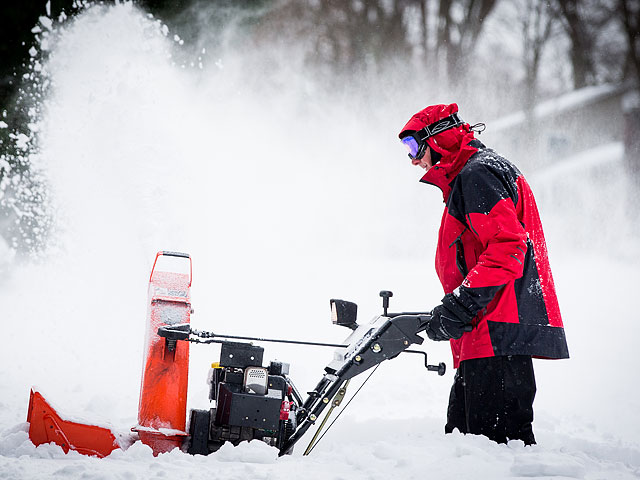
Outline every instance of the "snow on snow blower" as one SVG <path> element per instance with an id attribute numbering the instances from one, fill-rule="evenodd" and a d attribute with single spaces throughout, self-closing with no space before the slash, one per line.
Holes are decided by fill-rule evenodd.
<path id="1" fill-rule="evenodd" d="M 304 453 L 308 455 L 321 438 L 320 434 L 330 415 L 343 401 L 350 379 L 402 353 L 422 354 L 427 370 L 445 375 L 445 364 L 429 365 L 426 352 L 407 349 L 410 345 L 423 343 L 420 335 L 430 317 L 426 312 L 388 313 L 389 302 L 392 292 L 382 291 L 384 313 L 367 324 L 360 325 L 356 322 L 357 304 L 337 299 L 330 300 L 332 323 L 350 328 L 352 332 L 342 344 L 224 335 L 192 329 L 190 324 L 191 306 L 191 259 L 188 254 L 163 251 L 156 255 L 149 282 L 147 325 L 137 425 L 131 429 L 141 442 L 152 448 L 154 455 L 179 447 L 191 454 L 205 455 L 217 451 L 226 441 L 234 444 L 259 439 L 278 449 L 280 455 L 291 454 L 294 446 L 315 423 L 325 408 L 329 409 Z M 70 449 L 88 455 L 104 457 L 116 449 L 126 447 L 110 429 L 100 426 L 78 423 L 61 418 L 40 393 L 32 389 L 28 410 L 29 436 L 34 445 L 53 442 L 61 446 L 66 454 Z M 325 367 L 323 376 L 305 400 L 289 377 L 289 363 L 271 361 L 267 367 L 263 366 L 263 348 L 252 342 L 274 342 L 335 348 L 334 359 Z M 209 399 L 214 406 L 208 410 L 191 409 L 188 427 L 186 422 L 189 355 L 189 343 L 220 344 L 220 360 L 212 365 L 209 375 Z M 158 267 L 158 259 L 173 261 L 174 265 L 169 269 Z"/>

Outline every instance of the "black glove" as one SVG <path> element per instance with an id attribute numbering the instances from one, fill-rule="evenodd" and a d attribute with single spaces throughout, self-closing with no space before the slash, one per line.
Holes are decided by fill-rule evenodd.
<path id="1" fill-rule="evenodd" d="M 465 331 L 470 331 L 474 314 L 469 311 L 459 300 L 454 294 L 447 294 L 442 300 L 442 304 L 435 307 L 431 314 L 431 318 L 426 326 L 426 331 L 427 335 L 431 340 L 438 341 L 442 341 L 452 339 L 459 339 Z"/>

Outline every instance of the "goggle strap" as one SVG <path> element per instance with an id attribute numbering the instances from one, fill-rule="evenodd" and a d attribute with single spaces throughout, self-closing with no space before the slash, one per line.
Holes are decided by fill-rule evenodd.
<path id="1" fill-rule="evenodd" d="M 454 113 L 449 116 L 444 118 L 424 127 L 414 135 L 419 139 L 419 142 L 423 142 L 427 139 L 444 131 L 449 129 L 454 128 L 464 123 L 460 118 L 457 113 Z"/>

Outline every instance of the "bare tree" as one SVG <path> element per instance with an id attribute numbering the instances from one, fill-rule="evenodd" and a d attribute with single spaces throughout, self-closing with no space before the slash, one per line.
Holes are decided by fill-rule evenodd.
<path id="1" fill-rule="evenodd" d="M 340 73 L 375 72 L 380 67 L 394 60 L 404 61 L 412 57 L 415 50 L 422 50 L 422 66 L 435 76 L 444 75 L 454 84 L 460 81 L 468 60 L 473 53 L 483 28 L 483 23 L 497 4 L 497 0 L 406 0 L 320 0 L 316 1 L 282 0 L 270 13 L 271 18 L 288 19 L 289 26 L 303 24 L 311 25 L 301 35 L 311 46 L 310 63 Z M 411 38 L 410 29 L 418 33 Z"/>
<path id="2" fill-rule="evenodd" d="M 428 4 L 429 0 L 418 0 L 420 10 L 421 32 L 420 42 L 422 49 L 422 58 L 425 65 L 429 65 L 429 54 L 430 50 L 429 43 L 429 13 Z"/>
<path id="3" fill-rule="evenodd" d="M 628 44 L 628 61 L 630 65 L 630 70 L 633 69 L 638 86 L 640 86 L 640 6 L 637 1 L 629 0 L 618 0 L 618 13 L 623 25 Z"/>
<path id="4" fill-rule="evenodd" d="M 578 89 L 596 82 L 596 60 L 594 56 L 597 37 L 602 28 L 610 19 L 610 10 L 607 5 L 597 0 L 554 0 L 554 6 L 557 14 L 571 42 L 570 57 L 573 72 L 574 88 Z"/>
<path id="5" fill-rule="evenodd" d="M 362 71 L 382 64 L 386 59 L 398 56 L 409 56 L 411 51 L 404 19 L 405 10 L 414 0 L 396 0 L 392 2 L 381 0 L 325 0 L 307 6 L 304 14 L 314 26 L 313 34 L 315 38 L 315 63 L 330 63 L 338 73 Z"/>
<path id="6" fill-rule="evenodd" d="M 485 20 L 495 7 L 497 0 L 440 0 L 438 12 L 438 21 L 436 54 L 440 59 L 444 58 L 447 76 L 451 82 L 464 70 L 465 63 L 474 51 Z M 446 52 L 443 57 L 442 51 Z"/>
<path id="7" fill-rule="evenodd" d="M 531 112 L 536 100 L 538 85 L 538 76 L 541 58 L 545 47 L 551 35 L 555 17 L 552 12 L 548 2 L 542 2 L 535 0 L 524 0 L 524 4 L 520 14 L 520 22 L 523 34 L 523 63 L 525 71 L 525 110 Z"/>

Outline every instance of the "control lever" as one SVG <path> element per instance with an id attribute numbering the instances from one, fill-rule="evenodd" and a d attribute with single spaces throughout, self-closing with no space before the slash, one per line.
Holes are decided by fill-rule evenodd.
<path id="1" fill-rule="evenodd" d="M 441 362 L 437 365 L 429 365 L 428 361 L 428 357 L 426 352 L 419 350 L 413 350 L 407 349 L 402 353 L 413 353 L 420 354 L 424 356 L 424 364 L 428 371 L 432 371 L 437 372 L 439 376 L 443 376 L 446 372 L 446 364 L 443 362 Z"/>
<path id="2" fill-rule="evenodd" d="M 385 290 L 381 291 L 380 291 L 379 295 L 383 298 L 383 315 L 387 317 L 387 313 L 389 306 L 389 298 L 393 296 L 393 292 L 389 291 L 383 291 Z"/>

